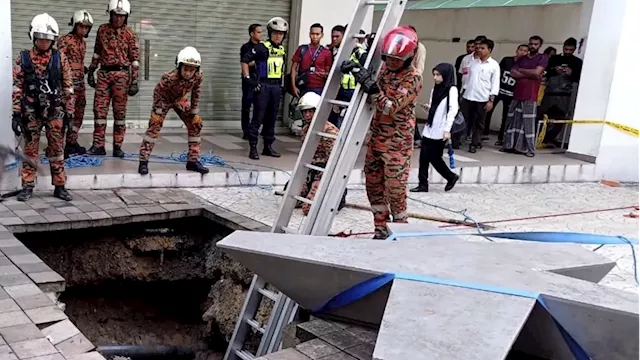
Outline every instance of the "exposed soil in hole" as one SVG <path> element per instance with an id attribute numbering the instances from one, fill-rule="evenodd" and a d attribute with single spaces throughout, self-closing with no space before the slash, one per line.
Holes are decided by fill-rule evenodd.
<path id="1" fill-rule="evenodd" d="M 224 351 L 229 330 L 221 333 L 216 316 L 203 316 L 207 309 L 219 309 L 241 307 L 244 296 L 241 289 L 238 299 L 219 298 L 219 287 L 213 285 L 220 283 L 225 272 L 239 273 L 231 283 L 244 289 L 250 276 L 236 263 L 225 257 L 215 246 L 216 242 L 231 233 L 230 229 L 203 218 L 186 218 L 166 221 L 130 224 L 99 228 L 39 233 L 18 234 L 19 239 L 55 271 L 65 278 L 68 289 L 60 296 L 60 301 L 66 304 L 66 313 L 81 331 L 96 345 L 130 344 L 135 345 L 165 345 L 189 348 L 204 348 L 216 352 Z M 197 358 L 217 358 L 209 354 Z M 236 319 L 237 311 L 228 316 Z"/>

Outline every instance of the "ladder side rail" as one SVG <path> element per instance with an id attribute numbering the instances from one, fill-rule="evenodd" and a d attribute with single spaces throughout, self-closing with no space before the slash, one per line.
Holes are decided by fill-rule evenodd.
<path id="1" fill-rule="evenodd" d="M 324 129 L 324 125 L 328 118 L 333 105 L 326 101 L 335 99 L 338 93 L 339 88 L 342 76 L 339 65 L 350 57 L 351 51 L 344 51 L 344 47 L 340 47 L 331 69 L 321 97 L 321 102 L 319 107 L 316 111 L 311 123 L 290 179 L 289 184 L 281 202 L 277 217 L 272 228 L 272 232 L 283 233 L 282 226 L 287 226 L 293 214 L 295 208 L 296 200 L 292 196 L 298 195 L 306 178 L 307 168 L 304 166 L 311 163 L 321 139 L 316 134 Z M 367 8 L 371 5 L 367 5 L 367 0 L 360 0 L 352 16 L 350 26 L 352 33 L 354 28 L 360 29 L 365 19 Z M 344 136 L 344 132 L 342 129 L 337 136 L 336 143 L 340 142 Z"/>
<path id="2" fill-rule="evenodd" d="M 324 172 L 314 199 L 316 203 L 310 207 L 304 227 L 303 233 L 324 236 L 328 233 L 339 202 L 345 189 L 365 138 L 374 111 L 362 113 L 369 95 L 362 92 L 359 84 L 355 88 L 352 104 L 359 104 L 355 106 L 349 106 L 343 125 L 345 133 L 341 143 L 336 142 L 338 149 L 334 147 L 327 164 L 327 170 Z M 376 77 L 382 65 L 380 53 L 383 35 L 398 25 L 404 11 L 406 0 L 391 0 L 388 5 L 381 19 L 372 47 L 375 51 L 370 52 L 364 65 Z M 323 219 L 323 228 L 327 228 L 325 232 L 314 230 L 315 224 L 319 219 Z M 346 150 L 342 145 L 359 143 Z M 362 134 L 354 136 L 354 129 Z M 337 185 L 333 185 L 336 178 L 340 180 Z M 359 122 L 366 122 L 365 126 L 359 125 Z M 325 199 L 328 193 L 331 199 Z M 329 227 L 325 226 L 329 219 Z M 344 156 L 349 158 L 341 161 Z"/>
<path id="3" fill-rule="evenodd" d="M 293 300 L 290 299 L 284 304 L 283 309 L 276 325 L 273 333 L 273 337 L 269 345 L 267 354 L 278 351 L 282 342 L 282 340 L 284 329 L 288 324 L 290 324 L 294 316 L 298 309 L 298 305 Z"/>
<path id="4" fill-rule="evenodd" d="M 268 323 L 264 326 L 265 332 L 261 337 L 261 340 L 258 348 L 256 352 L 256 357 L 260 357 L 269 353 L 268 350 L 274 336 L 278 334 L 273 332 L 278 329 L 277 324 L 283 316 L 282 312 L 286 307 L 287 304 L 292 302 L 292 300 L 282 293 L 280 292 L 278 296 L 278 300 L 274 304 L 269 316 Z"/>
<path id="5" fill-rule="evenodd" d="M 245 316 L 254 316 L 256 314 L 246 315 L 246 310 L 249 308 L 257 308 L 261 300 L 261 296 L 255 294 L 257 288 L 263 287 L 266 285 L 264 280 L 256 275 L 254 275 L 249 290 L 245 296 L 245 300 L 235 325 L 233 333 L 223 359 L 226 360 L 238 360 L 239 358 L 234 351 L 237 349 L 242 350 L 247 335 L 249 330 L 249 326 L 245 321 Z"/>

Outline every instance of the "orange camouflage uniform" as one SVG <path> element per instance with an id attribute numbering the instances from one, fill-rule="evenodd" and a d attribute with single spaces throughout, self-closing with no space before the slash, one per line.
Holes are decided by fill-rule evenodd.
<path id="1" fill-rule="evenodd" d="M 202 72 L 196 72 L 192 78 L 188 80 L 182 79 L 177 68 L 165 73 L 164 73 L 154 90 L 154 102 L 150 118 L 149 125 L 140 148 L 139 161 L 148 161 L 150 155 L 153 149 L 155 142 L 158 137 L 165 118 L 169 110 L 173 109 L 183 122 L 187 128 L 188 134 L 188 162 L 194 162 L 199 160 L 200 146 L 201 141 L 200 134 L 202 127 L 202 121 L 199 115 L 200 90 L 203 76 Z M 190 93 L 191 101 L 187 98 Z"/>
<path id="2" fill-rule="evenodd" d="M 29 132 L 30 140 L 25 140 L 24 155 L 39 164 L 39 141 L 42 128 L 44 125 L 48 144 L 46 154 L 49 159 L 53 186 L 64 186 L 66 181 L 64 170 L 63 146 L 64 136 L 62 132 L 65 113 L 70 114 L 75 113 L 71 69 L 64 54 L 60 52 L 60 71 L 61 75 L 60 88 L 50 90 L 60 92 L 48 98 L 44 107 L 40 105 L 39 99 L 32 98 L 26 90 L 26 78 L 23 68 L 20 54 L 16 59 L 12 74 L 13 78 L 13 89 L 12 98 L 13 112 L 21 114 L 25 121 Z M 52 50 L 42 52 L 33 48 L 28 52 L 34 67 L 35 76 L 41 84 L 52 82 L 45 80 L 48 67 L 51 59 Z M 21 175 L 23 188 L 31 188 L 35 187 L 36 169 L 23 161 Z M 43 94 L 39 89 L 38 95 Z"/>
<path id="3" fill-rule="evenodd" d="M 114 146 L 122 147 L 126 129 L 125 127 L 126 109 L 129 89 L 132 81 L 138 81 L 138 75 L 140 55 L 137 36 L 130 27 L 114 28 L 110 23 L 100 25 L 98 29 L 93 58 L 90 67 L 92 73 L 100 64 L 100 69 L 97 75 L 94 102 L 94 119 L 95 124 L 92 144 L 96 147 L 103 147 L 105 142 L 105 135 L 109 103 L 113 100 L 114 132 Z"/>
<path id="4" fill-rule="evenodd" d="M 66 144 L 72 144 L 77 143 L 79 130 L 83 123 L 84 113 L 86 105 L 86 91 L 84 78 L 85 74 L 84 67 L 84 60 L 86 53 L 86 43 L 83 37 L 71 33 L 61 37 L 58 41 L 58 50 L 65 55 L 71 68 L 74 88 L 75 106 L 75 111 L 73 119 L 66 135 Z"/>
<path id="5" fill-rule="evenodd" d="M 312 164 L 323 168 L 327 165 L 335 140 L 323 137 L 320 141 L 315 153 Z M 303 185 L 301 192 L 301 195 L 310 200 L 313 200 L 319 186 L 322 175 L 321 172 L 314 170 L 309 170 L 307 174 L 307 180 Z M 324 126 L 323 132 L 337 136 L 339 132 L 339 128 L 327 121 Z M 306 122 L 301 132 L 301 139 L 303 143 L 310 127 L 310 122 Z M 308 203 L 302 203 L 302 210 L 305 216 L 309 213 L 310 205 Z"/>
<path id="6" fill-rule="evenodd" d="M 369 142 L 365 160 L 364 170 L 366 178 L 366 187 L 367 195 L 373 211 L 376 238 L 384 238 L 388 236 L 386 225 L 390 218 L 390 210 L 395 222 L 407 222 L 406 188 L 410 171 L 411 157 L 413 150 L 413 139 L 416 122 L 414 110 L 418 95 L 422 87 L 422 77 L 415 68 L 411 66 L 396 72 L 389 71 L 384 64 L 377 81 L 380 92 L 372 97 L 376 107 L 371 126 L 371 137 Z"/>

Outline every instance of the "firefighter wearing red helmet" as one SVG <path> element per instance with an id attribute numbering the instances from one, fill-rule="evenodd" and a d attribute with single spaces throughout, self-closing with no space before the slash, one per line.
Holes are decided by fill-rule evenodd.
<path id="1" fill-rule="evenodd" d="M 411 65 L 418 45 L 418 35 L 409 27 L 402 26 L 393 29 L 383 37 L 381 53 L 384 63 L 376 80 L 368 70 L 347 62 L 342 65 L 343 72 L 351 71 L 363 90 L 371 95 L 371 101 L 376 107 L 370 130 L 371 134 L 365 161 L 366 189 L 374 216 L 375 234 L 374 238 L 379 239 L 388 237 L 387 223 L 392 216 L 394 222 L 407 222 L 406 189 L 410 170 L 411 156 L 413 151 L 414 129 L 416 125 L 414 110 L 418 95 L 422 87 L 422 75 Z"/>

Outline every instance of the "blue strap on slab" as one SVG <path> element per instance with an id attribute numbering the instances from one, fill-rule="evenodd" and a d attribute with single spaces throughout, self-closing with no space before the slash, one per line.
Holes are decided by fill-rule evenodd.
<path id="1" fill-rule="evenodd" d="M 323 305 L 313 310 L 314 313 L 321 313 L 330 311 L 347 305 L 357 301 L 373 293 L 388 284 L 395 279 L 422 282 L 488 292 L 534 299 L 551 314 L 551 313 L 539 294 L 522 290 L 505 288 L 491 285 L 479 284 L 454 280 L 441 279 L 436 277 L 399 273 L 395 274 L 391 273 L 385 273 L 372 278 L 357 284 L 345 290 L 332 298 Z M 555 318 L 551 315 L 562 336 L 576 360 L 589 360 L 590 358 L 586 351 L 582 348 Z"/>

